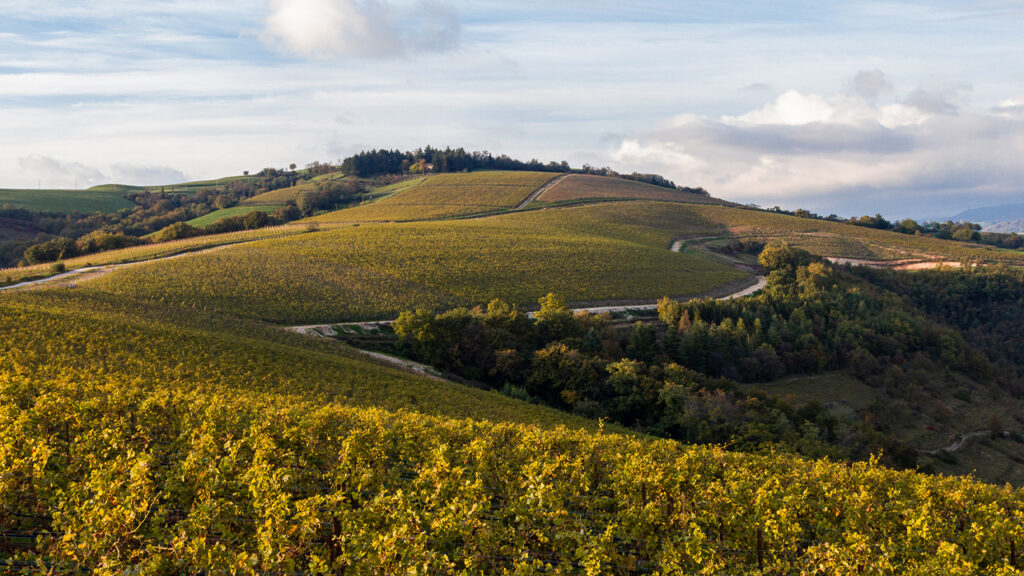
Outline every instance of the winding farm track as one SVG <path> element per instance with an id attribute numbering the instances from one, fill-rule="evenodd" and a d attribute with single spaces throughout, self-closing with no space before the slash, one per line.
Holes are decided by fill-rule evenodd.
<path id="1" fill-rule="evenodd" d="M 155 262 L 180 258 L 186 256 L 207 253 L 257 241 L 256 239 L 220 245 L 199 250 L 188 251 L 170 255 L 144 260 L 114 264 L 90 266 L 79 268 L 44 278 L 17 283 L 8 286 L 0 287 L 0 292 L 40 286 L 51 283 L 57 283 L 61 280 L 74 278 L 85 279 L 108 273 L 118 269 Z"/>
<path id="2" fill-rule="evenodd" d="M 382 328 L 393 324 L 395 320 L 377 320 L 371 321 L 323 324 L 283 327 L 288 331 L 311 336 L 332 337 L 337 335 L 337 328 L 353 330 L 357 333 L 368 331 L 378 331 Z M 609 313 L 618 313 L 645 312 L 657 309 L 657 302 L 589 307 L 585 306 L 569 308 L 574 312 L 586 312 L 594 314 Z M 767 282 L 767 277 L 758 275 L 753 283 L 716 298 L 721 301 L 750 295 L 764 288 Z M 670 246 L 671 251 L 680 252 L 688 240 L 693 242 L 694 238 L 675 239 Z M 535 312 L 531 312 L 527 314 L 532 317 Z"/>
<path id="3" fill-rule="evenodd" d="M 941 261 L 922 259 L 910 259 L 887 261 L 881 261 L 849 258 L 827 257 L 826 261 L 840 266 L 845 265 L 878 269 L 901 270 L 929 270 L 942 267 L 949 268 L 958 268 L 962 267 L 962 263 L 957 261 Z"/>
<path id="4" fill-rule="evenodd" d="M 512 209 L 514 211 L 523 210 L 528 205 L 545 192 L 563 181 L 570 174 L 563 174 L 552 179 L 529 195 L 529 196 Z"/>

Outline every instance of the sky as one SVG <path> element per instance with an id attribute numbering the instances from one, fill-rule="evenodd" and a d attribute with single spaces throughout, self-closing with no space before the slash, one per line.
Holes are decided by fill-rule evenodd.
<path id="1" fill-rule="evenodd" d="M 211 178 L 297 163 L 336 161 L 364 149 L 451 146 L 513 156 L 662 174 L 681 185 L 703 187 L 716 196 L 739 202 L 849 216 L 879 212 L 889 217 L 944 218 L 972 207 L 1024 203 L 1024 1 L 829 2 L 792 0 L 761 2 L 562 0 L 558 2 L 471 0 L 0 0 L 0 187 L 82 187 L 111 182 L 145 185 Z"/>

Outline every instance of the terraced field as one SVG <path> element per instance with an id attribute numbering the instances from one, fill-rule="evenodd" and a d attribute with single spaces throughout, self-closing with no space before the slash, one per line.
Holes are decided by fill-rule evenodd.
<path id="1" fill-rule="evenodd" d="M 335 212 L 317 217 L 316 221 L 412 221 L 491 213 L 511 209 L 558 174 L 538 172 L 475 172 L 476 173 L 440 174 L 431 176 L 415 184 L 404 186 L 400 183 L 394 187 L 395 193 L 373 203 Z"/>
<path id="2" fill-rule="evenodd" d="M 649 301 L 665 295 L 682 296 L 708 293 L 749 276 L 701 255 L 672 253 L 667 249 L 675 236 L 719 230 L 680 205 L 630 203 L 621 205 L 598 205 L 511 214 L 474 220 L 362 226 L 252 244 L 121 270 L 90 282 L 89 286 L 123 296 L 205 306 L 274 322 L 298 324 L 395 317 L 400 311 L 416 307 L 441 308 L 482 304 L 496 297 L 522 305 L 534 305 L 539 297 L 553 290 L 572 301 Z"/>
<path id="3" fill-rule="evenodd" d="M 590 200 L 655 200 L 709 204 L 730 204 L 725 201 L 697 194 L 689 193 L 629 180 L 594 175 L 574 174 L 568 176 L 539 196 L 532 204 L 538 206 Z"/>

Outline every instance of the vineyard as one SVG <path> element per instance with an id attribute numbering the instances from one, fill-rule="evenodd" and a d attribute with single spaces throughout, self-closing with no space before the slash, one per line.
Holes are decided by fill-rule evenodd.
<path id="1" fill-rule="evenodd" d="M 564 210 L 520 213 L 484 219 L 351 227 L 246 245 L 118 271 L 87 283 L 91 287 L 127 297 L 210 308 L 278 323 L 315 323 L 360 319 L 393 318 L 406 308 L 442 308 L 483 304 L 496 297 L 522 305 L 534 304 L 544 294 L 554 290 L 574 301 L 617 301 L 654 300 L 666 294 L 684 296 L 709 292 L 747 276 L 703 256 L 670 252 L 667 248 L 676 234 L 709 229 L 680 209 L 667 210 L 662 206 L 636 204 L 626 207 L 590 206 Z"/>
<path id="2" fill-rule="evenodd" d="M 0 302 L 0 330 L 5 335 L 0 344 L 0 378 L 30 378 L 37 382 L 73 381 L 84 387 L 121 384 L 135 388 L 168 387 L 214 394 L 253 391 L 312 402 L 381 407 L 393 410 L 406 409 L 458 418 L 470 417 L 545 425 L 561 424 L 593 428 L 597 425 L 541 407 L 524 404 L 491 392 L 419 378 L 382 366 L 341 345 L 297 336 L 283 331 L 198 310 L 183 310 L 161 305 L 127 304 L 103 295 L 56 289 L 44 291 L 6 294 Z"/>
<path id="3" fill-rule="evenodd" d="M 202 236 L 152 244 L 146 244 L 128 248 L 97 253 L 65 260 L 63 263 L 69 271 L 84 267 L 109 265 L 154 260 L 178 254 L 256 240 L 281 237 L 307 232 L 307 225 L 286 225 L 207 236 Z M 53 264 L 41 264 L 30 266 L 0 269 L 0 286 L 11 283 L 33 278 L 50 276 L 53 272 Z"/>
<path id="4" fill-rule="evenodd" d="M 415 184 L 404 186 L 394 186 L 395 193 L 373 203 L 317 217 L 317 221 L 398 221 L 421 220 L 495 212 L 510 209 L 525 199 L 535 190 L 554 177 L 552 173 L 526 172 L 475 172 L 477 173 L 441 174 L 432 176 Z"/>
<path id="5" fill-rule="evenodd" d="M 305 574 L 872 575 L 1024 575 L 1024 489 L 886 468 L 884 455 L 859 462 L 808 460 L 782 453 L 770 434 L 784 427 L 797 443 L 827 436 L 830 410 L 844 410 L 863 433 L 881 416 L 880 390 L 890 387 L 931 411 L 921 393 L 941 387 L 950 426 L 986 427 L 989 441 L 1020 446 L 1009 383 L 1024 351 L 1015 339 L 1023 309 L 1014 278 L 965 272 L 956 278 L 925 274 L 905 283 L 876 270 L 857 272 L 899 292 L 875 297 L 865 283 L 834 275 L 820 262 L 773 271 L 762 295 L 743 301 L 662 302 L 661 317 L 625 327 L 561 308 L 530 332 L 490 311 L 441 310 L 487 304 L 497 297 L 524 309 L 553 291 L 572 303 L 624 303 L 722 293 L 750 281 L 761 243 L 778 239 L 826 256 L 893 260 L 911 257 L 1024 265 L 1024 253 L 716 204 L 712 198 L 626 181 L 572 174 L 523 211 L 511 210 L 555 176 L 550 173 L 476 171 L 405 180 L 370 192 L 375 201 L 283 226 L 144 245 L 65 260 L 65 268 L 134 263 L 45 287 L 0 293 L 0 574 Z M 491 351 L 479 373 L 458 383 L 401 372 L 337 341 L 300 336 L 274 326 L 399 317 L 394 334 L 414 336 L 428 353 L 446 343 L 451 375 L 465 371 L 481 348 Z M 639 418 L 598 421 L 595 404 L 606 393 L 616 398 L 614 413 L 671 411 L 705 426 L 745 418 L 739 434 L 717 436 L 726 446 L 700 446 L 649 437 Z M 58 269 L 49 264 L 0 271 L 0 284 L 50 274 Z M 600 368 L 600 378 L 548 383 L 541 375 L 572 376 L 572 367 Z M 293 200 L 307 188 L 270 191 L 260 202 Z M 444 332 L 467 318 L 489 328 L 455 335 Z M 847 341 L 861 378 L 830 345 Z M 769 395 L 802 400 L 787 413 Z M 985 419 L 994 402 L 1008 425 Z M 944 439 L 934 421 L 913 424 Z M 762 381 L 757 374 L 774 367 L 779 380 Z M 902 308 L 914 300 L 933 318 Z M 982 362 L 981 345 L 1002 354 Z M 504 377 L 521 371 L 522 389 Z M 766 255 L 798 252 L 776 245 Z M 618 353 L 606 366 L 593 358 Z"/>
<path id="6" fill-rule="evenodd" d="M 0 553 L 10 571 L 68 573 L 398 574 L 402 573 L 491 574 L 1020 574 L 1019 548 L 1024 542 L 1024 495 L 1017 489 L 885 469 L 871 463 L 808 462 L 786 455 L 752 456 L 604 431 L 520 423 L 531 419 L 492 409 L 490 422 L 479 411 L 499 397 L 368 369 L 349 359 L 334 357 L 338 380 L 301 372 L 311 364 L 330 365 L 331 354 L 310 349 L 326 344 L 292 344 L 217 334 L 212 327 L 172 326 L 168 318 L 145 322 L 105 301 L 90 303 L 105 317 L 82 316 L 83 297 L 46 294 L 3 304 L 0 315 L 5 335 L 0 377 Z M 360 393 L 384 386 L 371 401 L 393 402 L 415 393 L 402 411 L 353 407 Z M 423 412 L 455 414 L 462 407 L 479 419 L 454 419 Z"/>
<path id="7" fill-rule="evenodd" d="M 726 207 L 692 206 L 694 213 L 710 222 L 726 227 L 733 236 L 771 240 L 782 239 L 794 246 L 825 256 L 887 260 L 922 257 L 989 262 L 1001 262 L 1013 265 L 1024 265 L 1024 253 L 1017 251 L 924 236 L 904 234 L 835 222 L 791 216 L 756 210 Z"/>
<path id="8" fill-rule="evenodd" d="M 574 174 L 567 177 L 547 190 L 536 199 L 537 205 L 566 203 L 574 201 L 602 199 L 631 200 L 654 200 L 711 204 L 728 204 L 727 202 L 701 195 L 623 179 L 591 175 Z"/>

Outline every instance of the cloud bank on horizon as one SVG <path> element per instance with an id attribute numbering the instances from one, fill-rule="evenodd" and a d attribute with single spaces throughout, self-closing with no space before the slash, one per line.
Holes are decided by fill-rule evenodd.
<path id="1" fill-rule="evenodd" d="M 687 174 L 728 199 L 756 203 L 771 197 L 792 206 L 826 197 L 836 209 L 850 211 L 869 203 L 892 209 L 927 211 L 927 207 L 894 204 L 893 194 L 902 196 L 908 204 L 933 201 L 942 206 L 952 197 L 981 198 L 983 202 L 1024 198 L 1024 112 L 1019 99 L 1009 98 L 986 110 L 963 109 L 964 86 L 919 87 L 900 97 L 884 74 L 878 69 L 859 72 L 851 81 L 848 91 L 824 95 L 787 90 L 760 108 L 736 116 L 706 117 L 683 114 L 644 134 L 624 139 L 612 156 L 618 164 L 642 164 L 657 171 Z"/>
<path id="2" fill-rule="evenodd" d="M 365 148 L 452 145 L 525 157 L 612 166 L 621 171 L 653 171 L 732 200 L 850 215 L 879 211 L 888 216 L 942 217 L 970 207 L 1022 201 L 1024 193 L 1024 52 L 1019 49 L 1024 6 L 1008 0 L 968 6 L 949 0 L 922 0 L 897 4 L 858 0 L 822 4 L 803 0 L 774 3 L 648 0 L 636 3 L 571 0 L 559 3 L 444 0 L 160 0 L 156 2 L 0 0 L 0 187 L 92 185 L 112 181 L 143 185 L 212 177 L 296 162 L 335 160 Z"/>

